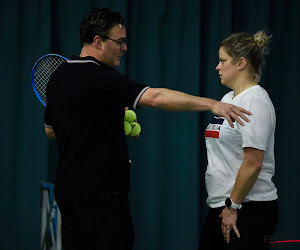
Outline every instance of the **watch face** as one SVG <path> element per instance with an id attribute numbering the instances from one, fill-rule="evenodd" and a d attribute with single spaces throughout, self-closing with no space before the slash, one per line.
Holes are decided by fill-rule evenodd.
<path id="1" fill-rule="evenodd" d="M 231 199 L 229 198 L 228 197 L 225 201 L 226 206 L 229 207 L 231 206 Z"/>

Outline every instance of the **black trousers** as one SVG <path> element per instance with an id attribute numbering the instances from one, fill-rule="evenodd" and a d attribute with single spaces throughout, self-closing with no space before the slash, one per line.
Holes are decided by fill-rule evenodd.
<path id="1" fill-rule="evenodd" d="M 70 203 L 58 202 L 58 206 L 62 216 L 62 242 L 64 250 L 131 250 L 134 242 L 134 236 L 132 220 L 129 205 L 127 193 L 108 193 L 107 199 L 99 201 L 89 202 L 74 202 Z"/>
<path id="2" fill-rule="evenodd" d="M 221 229 L 222 220 L 219 216 L 224 207 L 214 208 L 210 208 L 210 209 L 200 236 L 199 250 L 203 249 L 204 250 L 212 249 L 225 250 L 266 250 L 270 249 L 270 245 L 269 241 L 272 237 L 275 231 L 278 219 L 278 207 L 277 200 L 273 201 L 259 202 L 248 202 L 242 203 L 242 208 L 238 212 L 237 227 L 240 233 L 240 238 L 237 237 L 233 229 L 231 230 L 230 237 L 230 243 L 227 244 L 223 236 Z"/>

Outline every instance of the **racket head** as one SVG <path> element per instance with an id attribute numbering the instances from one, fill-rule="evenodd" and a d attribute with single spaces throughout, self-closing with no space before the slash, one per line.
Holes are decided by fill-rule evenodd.
<path id="1" fill-rule="evenodd" d="M 32 86 L 35 93 L 40 102 L 46 107 L 47 100 L 46 95 L 46 90 L 48 82 L 51 76 L 60 65 L 64 63 L 68 60 L 67 58 L 57 54 L 48 54 L 43 56 L 34 64 L 31 75 L 31 78 Z"/>

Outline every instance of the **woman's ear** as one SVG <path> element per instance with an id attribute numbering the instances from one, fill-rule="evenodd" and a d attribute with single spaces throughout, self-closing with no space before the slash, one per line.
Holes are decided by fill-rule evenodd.
<path id="1" fill-rule="evenodd" d="M 242 57 L 239 59 L 238 65 L 238 69 L 244 69 L 246 67 L 247 63 L 247 62 L 246 58 Z"/>

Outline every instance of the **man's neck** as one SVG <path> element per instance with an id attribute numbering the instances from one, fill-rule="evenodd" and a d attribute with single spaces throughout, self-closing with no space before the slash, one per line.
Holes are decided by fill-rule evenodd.
<path id="1" fill-rule="evenodd" d="M 83 45 L 81 52 L 79 56 L 81 57 L 85 57 L 89 56 L 93 57 L 98 60 L 101 61 L 101 59 L 98 54 L 94 47 L 87 45 Z"/>

